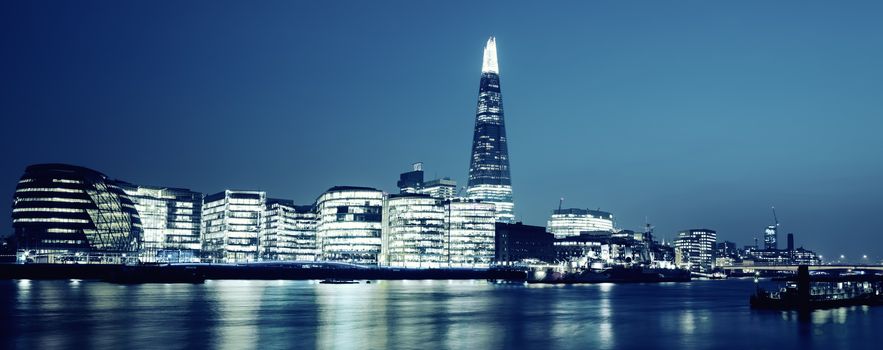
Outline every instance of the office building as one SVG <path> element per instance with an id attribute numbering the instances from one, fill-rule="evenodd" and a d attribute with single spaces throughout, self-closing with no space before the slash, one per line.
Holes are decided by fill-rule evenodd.
<path id="1" fill-rule="evenodd" d="M 457 184 L 455 180 L 446 177 L 444 178 L 430 180 L 423 183 L 423 187 L 417 191 L 418 193 L 425 194 L 435 198 L 444 199 L 454 199 L 457 195 Z"/>
<path id="2" fill-rule="evenodd" d="M 495 260 L 497 264 L 503 265 L 507 265 L 533 261 L 551 263 L 555 261 L 555 253 L 553 247 L 554 236 L 550 233 L 546 232 L 546 228 L 541 226 L 524 225 L 520 222 L 513 224 L 497 222 L 495 228 Z"/>
<path id="3" fill-rule="evenodd" d="M 143 235 L 140 217 L 131 199 L 118 185 L 116 181 L 97 171 L 82 167 L 63 164 L 39 164 L 28 166 L 18 182 L 13 200 L 12 218 L 13 228 L 20 248 L 27 256 L 21 258 L 29 262 L 42 262 L 55 263 L 76 260 L 68 255 L 80 253 L 104 253 L 129 254 L 138 252 Z"/>
<path id="4" fill-rule="evenodd" d="M 382 208 L 384 195 L 382 191 L 367 187 L 337 186 L 330 189 L 321 195 L 317 201 L 318 222 L 317 227 L 317 242 L 321 260 L 373 265 L 378 264 L 378 257 L 381 252 Z"/>
<path id="5" fill-rule="evenodd" d="M 708 229 L 691 229 L 679 232 L 678 238 L 675 242 L 675 260 L 679 267 L 692 270 L 692 271 L 707 272 L 713 270 L 713 261 L 716 244 L 716 232 Z"/>
<path id="6" fill-rule="evenodd" d="M 766 250 L 774 250 L 778 249 L 777 236 L 777 225 L 770 225 L 765 229 L 764 236 L 764 246 Z"/>
<path id="7" fill-rule="evenodd" d="M 227 190 L 204 197 L 202 223 L 203 238 L 202 242 L 204 259 L 211 262 L 245 262 L 258 260 L 258 251 L 260 235 L 262 228 L 262 217 L 265 209 L 266 199 L 265 191 L 249 191 Z"/>
<path id="8" fill-rule="evenodd" d="M 143 230 L 143 236 L 139 258 L 143 262 L 195 262 L 199 261 L 201 247 L 201 215 L 203 194 L 186 189 L 151 186 L 135 185 L 130 183 L 120 182 L 120 186 L 133 202 L 139 214 Z"/>
<path id="9" fill-rule="evenodd" d="M 593 232 L 602 231 L 612 233 L 614 232 L 614 225 L 613 216 L 611 213 L 598 210 L 581 209 L 571 208 L 569 209 L 560 209 L 554 210 L 547 224 L 547 230 L 558 238 L 578 236 L 583 232 Z"/>
<path id="10" fill-rule="evenodd" d="M 260 242 L 260 256 L 262 260 L 279 261 L 312 261 L 316 259 L 318 252 L 316 238 L 317 214 L 313 205 L 294 205 L 292 200 L 272 199 L 267 199 L 266 206 L 263 216 L 263 225 Z"/>
<path id="11" fill-rule="evenodd" d="M 398 195 L 390 195 L 384 200 L 382 224 L 382 252 L 381 265 L 416 268 L 435 268 L 447 266 L 447 257 L 445 253 L 445 221 L 446 213 L 440 199 L 424 194 L 402 194 Z"/>
<path id="12" fill-rule="evenodd" d="M 417 191 L 423 187 L 424 176 L 423 163 L 417 162 L 412 165 L 412 170 L 401 174 L 397 185 L 400 190 L 400 193 L 417 193 Z"/>
<path id="13" fill-rule="evenodd" d="M 461 198 L 455 198 L 444 202 L 446 216 L 445 221 L 446 239 L 445 250 L 449 267 L 488 267 L 493 261 L 495 257 L 495 204 L 483 202 L 477 199 Z"/>
<path id="14" fill-rule="evenodd" d="M 505 128 L 503 104 L 501 90 L 495 38 L 491 37 L 485 46 L 479 92 L 467 190 L 467 196 L 494 204 L 496 209 L 496 221 L 510 223 L 514 222 L 514 205 L 510 173 L 508 149 Z"/>

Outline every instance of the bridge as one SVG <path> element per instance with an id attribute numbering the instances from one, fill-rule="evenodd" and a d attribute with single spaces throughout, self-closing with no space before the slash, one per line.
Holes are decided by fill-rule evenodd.
<path id="1" fill-rule="evenodd" d="M 798 271 L 799 265 L 728 265 L 717 267 L 723 270 L 735 270 L 770 271 Z M 883 265 L 844 264 L 840 264 L 836 265 L 807 265 L 809 270 L 814 271 L 837 270 L 854 270 L 877 271 L 883 271 Z"/>

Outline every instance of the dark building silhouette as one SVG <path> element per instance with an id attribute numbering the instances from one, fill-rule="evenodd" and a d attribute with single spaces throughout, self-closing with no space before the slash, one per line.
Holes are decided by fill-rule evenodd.
<path id="1" fill-rule="evenodd" d="M 416 193 L 423 187 L 424 177 L 423 164 L 418 162 L 412 165 L 413 169 L 411 171 L 400 174 L 400 178 L 396 186 L 400 189 L 400 193 Z"/>
<path id="2" fill-rule="evenodd" d="M 479 95 L 474 132 L 467 190 L 467 196 L 487 202 L 493 202 L 496 206 L 496 220 L 501 222 L 514 223 L 514 204 L 512 196 L 507 139 L 505 129 L 504 115 L 495 40 L 492 36 L 485 47 L 480 84 Z"/>
<path id="3" fill-rule="evenodd" d="M 118 253 L 135 252 L 139 250 L 143 232 L 139 215 L 132 200 L 120 187 L 118 181 L 110 179 L 102 173 L 84 167 L 62 164 L 39 164 L 28 166 L 19 181 L 15 192 L 12 215 L 13 225 L 19 248 L 34 254 L 61 254 L 83 252 L 109 252 Z"/>
<path id="4" fill-rule="evenodd" d="M 794 250 L 794 235 L 793 233 L 789 233 L 788 235 L 787 233 L 787 250 L 790 252 Z"/>
<path id="5" fill-rule="evenodd" d="M 519 222 L 513 224 L 497 222 L 495 236 L 496 246 L 495 259 L 498 264 L 508 264 L 517 262 L 528 259 L 534 259 L 547 262 L 551 262 L 555 260 L 555 252 L 553 247 L 554 237 L 551 233 L 546 232 L 545 227 L 539 226 L 525 225 Z"/>

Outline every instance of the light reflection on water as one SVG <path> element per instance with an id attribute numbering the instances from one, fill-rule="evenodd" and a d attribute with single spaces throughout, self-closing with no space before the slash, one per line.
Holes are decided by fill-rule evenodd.
<path id="1" fill-rule="evenodd" d="M 750 280 L 700 281 L 689 283 L 647 284 L 545 285 L 491 284 L 484 281 L 377 281 L 370 284 L 330 285 L 309 281 L 207 281 L 204 285 L 171 284 L 117 285 L 92 281 L 52 280 L 0 281 L 0 324 L 6 325 L 0 344 L 2 348 L 221 348 L 232 349 L 299 348 L 459 348 L 592 348 L 605 349 L 642 347 L 700 349 L 712 347 L 841 347 L 845 344 L 872 346 L 883 323 L 883 307 L 858 307 L 816 311 L 810 314 L 749 310 L 746 297 L 755 289 Z"/>

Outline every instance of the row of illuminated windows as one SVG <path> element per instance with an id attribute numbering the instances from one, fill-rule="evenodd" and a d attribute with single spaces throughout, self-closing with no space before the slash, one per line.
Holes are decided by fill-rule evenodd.
<path id="1" fill-rule="evenodd" d="M 49 233 L 78 233 L 81 231 L 76 229 L 58 228 L 48 228 L 47 231 Z"/>
<path id="2" fill-rule="evenodd" d="M 66 244 L 79 245 L 85 243 L 84 241 L 80 240 L 69 240 L 49 239 L 45 239 L 40 241 L 42 242 L 40 243 L 47 244 Z"/>
<path id="3" fill-rule="evenodd" d="M 23 222 L 21 223 L 28 222 L 39 222 L 60 223 L 89 223 L 89 220 L 81 219 L 57 218 L 17 218 L 13 220 L 14 223 Z"/>
<path id="4" fill-rule="evenodd" d="M 82 193 L 84 192 L 80 189 L 59 188 L 57 187 L 49 188 L 38 188 L 20 188 L 15 191 L 18 192 L 52 192 L 75 193 Z"/>
<path id="5" fill-rule="evenodd" d="M 54 183 L 58 183 L 77 184 L 82 184 L 82 181 L 77 180 L 65 179 L 52 179 L 52 182 Z"/>
<path id="6" fill-rule="evenodd" d="M 73 208 L 14 208 L 12 212 L 52 212 L 75 213 L 81 213 L 85 211 L 83 209 Z"/>

